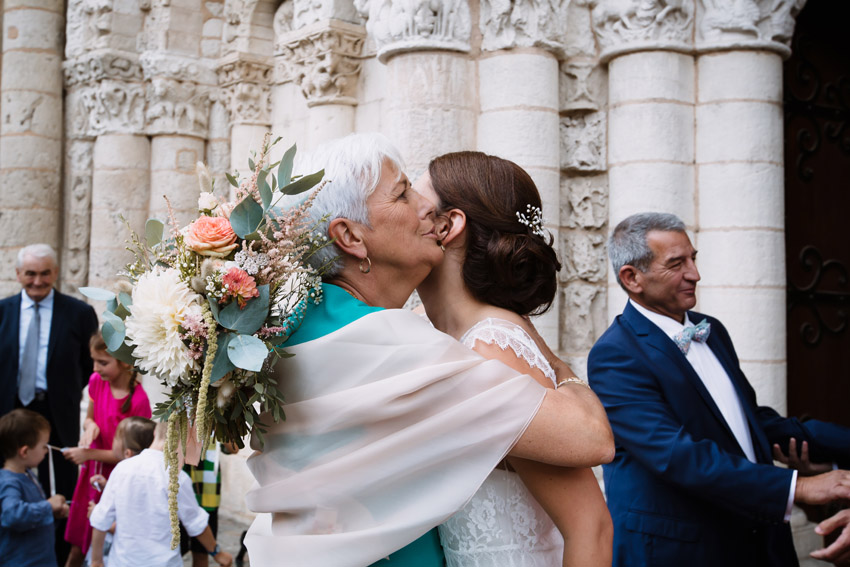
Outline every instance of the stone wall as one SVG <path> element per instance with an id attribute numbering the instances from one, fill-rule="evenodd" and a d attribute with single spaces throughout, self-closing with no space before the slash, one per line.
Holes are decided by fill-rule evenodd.
<path id="1" fill-rule="evenodd" d="M 194 162 L 204 160 L 225 193 L 224 172 L 245 168 L 249 151 L 257 149 L 267 129 L 307 150 L 328 139 L 356 131 L 383 131 L 401 147 L 413 178 L 439 153 L 476 148 L 516 161 L 529 171 L 543 194 L 545 225 L 554 234 L 563 265 L 557 302 L 537 323 L 543 335 L 584 377 L 587 352 L 625 302 L 608 268 L 605 239 L 611 226 L 629 214 L 650 209 L 679 214 L 700 250 L 700 308 L 721 318 L 730 331 L 762 402 L 784 409 L 785 381 L 781 68 L 803 0 L 559 0 L 544 3 L 480 0 L 67 0 L 3 0 L 0 90 L 0 232 L 0 259 L 9 267 L 21 245 L 46 240 L 61 250 L 61 287 L 72 294 L 81 284 L 111 286 L 125 259 L 126 225 L 139 230 L 148 216 L 164 214 L 166 196 L 180 220 L 192 216 L 199 187 L 194 177 Z M 233 460 L 224 469 L 235 492 L 249 485 L 242 460 Z M 0 293 L 17 290 L 10 267 L 0 277 Z M 225 497 L 226 508 L 239 513 L 239 498 Z M 768 335 L 754 332 L 756 324 L 776 330 Z"/>

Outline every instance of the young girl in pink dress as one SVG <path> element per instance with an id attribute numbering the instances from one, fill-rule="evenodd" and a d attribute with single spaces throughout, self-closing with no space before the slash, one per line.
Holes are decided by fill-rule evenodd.
<path id="1" fill-rule="evenodd" d="M 105 342 L 99 333 L 92 337 L 90 344 L 92 358 L 94 362 L 94 372 L 89 380 L 89 402 L 79 446 L 62 450 L 65 458 L 80 466 L 80 473 L 74 493 L 64 538 L 72 545 L 65 567 L 80 567 L 91 541 L 91 529 L 87 516 L 89 502 L 99 500 L 100 493 L 90 484 L 90 478 L 97 473 L 107 477 L 118 460 L 112 450 L 113 438 L 119 423 L 128 416 L 152 417 L 150 403 L 131 366 L 114 358 L 108 354 Z"/>

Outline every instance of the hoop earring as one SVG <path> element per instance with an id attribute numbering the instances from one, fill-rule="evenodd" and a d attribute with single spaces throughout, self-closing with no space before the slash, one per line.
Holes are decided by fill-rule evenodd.
<path id="1" fill-rule="evenodd" d="M 442 244 L 442 240 L 437 240 L 437 243 L 443 253 L 444 251 L 445 253 L 446 249 L 443 243 Z"/>
<path id="2" fill-rule="evenodd" d="M 365 258 L 360 260 L 359 268 L 362 273 L 367 274 L 371 271 L 371 261 L 367 255 Z M 366 260 L 367 264 L 365 268 L 363 262 Z"/>

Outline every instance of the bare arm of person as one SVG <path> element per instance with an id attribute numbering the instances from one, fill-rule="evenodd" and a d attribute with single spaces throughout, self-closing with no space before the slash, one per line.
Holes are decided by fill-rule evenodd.
<path id="1" fill-rule="evenodd" d="M 520 458 L 511 457 L 507 460 L 520 477 L 525 485 L 550 517 L 564 538 L 564 548 L 563 565 L 602 566 L 611 564 L 612 554 L 613 524 L 596 478 L 590 468 L 567 468 Z M 554 384 L 538 369 L 530 366 L 510 349 L 503 350 L 498 346 L 478 341 L 473 349 L 485 357 L 499 360 L 518 371 L 529 375 L 544 386 L 551 389 Z"/>
<path id="2" fill-rule="evenodd" d="M 613 434 L 604 411 L 594 393 L 586 386 L 576 385 L 556 390 L 547 390 L 540 408 L 523 434 L 510 452 L 511 456 L 565 467 L 588 467 L 610 462 L 614 456 L 614 443 Z M 474 350 L 486 358 L 499 360 L 509 365 L 519 361 L 513 351 L 502 351 L 500 347 L 478 342 Z"/>
<path id="3" fill-rule="evenodd" d="M 84 448 L 88 448 L 91 444 L 99 435 L 99 428 L 93 418 L 93 407 L 94 403 L 92 399 L 89 398 L 86 416 L 83 425 L 83 433 L 80 439 L 78 446 Z"/>

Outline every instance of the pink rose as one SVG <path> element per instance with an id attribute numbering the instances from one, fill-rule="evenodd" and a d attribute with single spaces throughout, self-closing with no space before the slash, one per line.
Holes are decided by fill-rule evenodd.
<path id="1" fill-rule="evenodd" d="M 222 276 L 222 281 L 224 289 L 224 295 L 221 301 L 225 301 L 229 298 L 233 298 L 238 302 L 240 309 L 244 308 L 248 299 L 259 296 L 259 291 L 256 286 L 254 278 L 240 268 L 234 267 Z"/>
<path id="2" fill-rule="evenodd" d="M 202 216 L 188 226 L 184 239 L 187 247 L 200 255 L 223 258 L 230 254 L 237 246 L 236 241 L 237 237 L 232 228 L 228 219 L 223 217 Z"/>

